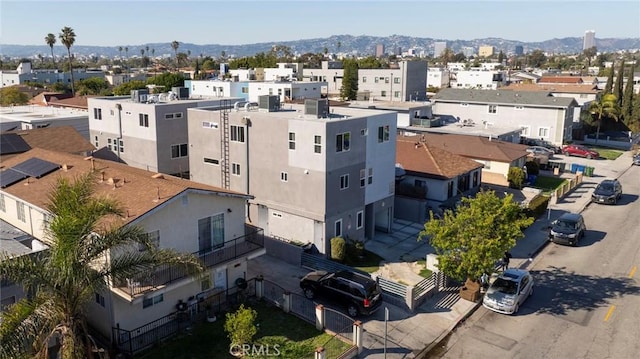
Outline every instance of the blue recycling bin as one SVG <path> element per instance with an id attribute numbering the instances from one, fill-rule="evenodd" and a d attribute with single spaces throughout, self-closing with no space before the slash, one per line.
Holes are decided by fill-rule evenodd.
<path id="1" fill-rule="evenodd" d="M 584 165 L 577 165 L 576 172 L 580 172 L 584 174 L 586 169 L 586 166 Z"/>
<path id="2" fill-rule="evenodd" d="M 571 173 L 576 173 L 577 171 L 577 167 L 580 165 L 578 164 L 575 163 L 571 164 Z"/>

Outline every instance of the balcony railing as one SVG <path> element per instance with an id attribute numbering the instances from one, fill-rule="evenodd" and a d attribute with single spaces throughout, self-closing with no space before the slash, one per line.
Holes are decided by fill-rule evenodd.
<path id="1" fill-rule="evenodd" d="M 235 259 L 257 250 L 264 248 L 264 237 L 263 230 L 257 227 L 245 225 L 245 235 L 224 243 L 224 246 L 204 253 L 200 251 L 192 253 L 201 260 L 207 269 Z M 175 266 L 160 266 L 151 272 L 116 282 L 114 286 L 132 297 L 139 295 L 184 278 L 189 275 L 185 268 L 173 265 Z"/>

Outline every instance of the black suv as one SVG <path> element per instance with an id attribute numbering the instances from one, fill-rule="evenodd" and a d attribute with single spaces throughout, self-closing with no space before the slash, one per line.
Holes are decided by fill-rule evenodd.
<path id="1" fill-rule="evenodd" d="M 353 317 L 359 315 L 368 315 L 379 309 L 382 303 L 381 291 L 378 283 L 369 277 L 358 273 L 346 271 L 333 272 L 321 271 L 315 271 L 309 273 L 300 280 L 300 287 L 303 289 L 305 297 L 312 299 L 319 295 L 335 301 L 347 308 L 348 314 Z"/>
<path id="2" fill-rule="evenodd" d="M 618 199 L 622 198 L 622 187 L 620 183 L 616 178 L 612 180 L 604 180 L 599 184 L 597 186 L 592 194 L 591 201 L 597 203 L 612 204 L 616 204 Z"/>
<path id="3" fill-rule="evenodd" d="M 557 220 L 553 222 L 549 232 L 549 240 L 555 243 L 566 244 L 574 246 L 577 246 L 580 239 L 584 238 L 587 229 L 582 215 L 574 213 L 563 213 Z"/>

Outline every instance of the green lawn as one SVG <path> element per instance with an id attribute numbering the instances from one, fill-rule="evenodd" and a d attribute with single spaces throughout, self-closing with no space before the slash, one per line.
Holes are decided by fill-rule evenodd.
<path id="1" fill-rule="evenodd" d="M 345 264 L 351 266 L 368 273 L 372 273 L 377 271 L 380 266 L 380 262 L 384 260 L 383 258 L 375 253 L 369 251 L 364 249 L 362 258 L 358 258 L 353 256 L 348 257 L 345 261 Z"/>
<path id="2" fill-rule="evenodd" d="M 534 184 L 534 187 L 542 189 L 546 193 L 550 192 L 556 189 L 564 183 L 567 180 L 562 178 L 557 177 L 537 176 L 536 180 Z"/>
<path id="3" fill-rule="evenodd" d="M 432 271 L 426 268 L 426 260 L 418 260 L 417 263 L 422 266 L 420 271 L 419 274 L 421 276 L 424 278 L 431 278 L 432 274 Z"/>
<path id="4" fill-rule="evenodd" d="M 351 346 L 339 340 L 333 339 L 331 335 L 319 331 L 312 325 L 292 315 L 285 313 L 280 309 L 263 302 L 255 302 L 248 305 L 257 311 L 258 315 L 256 323 L 259 329 L 254 339 L 255 344 L 269 345 L 274 356 L 273 348 L 277 343 L 281 358 L 313 358 L 313 353 L 317 347 L 323 346 L 327 352 L 336 353 L 345 351 Z M 229 340 L 223 328 L 224 324 L 224 317 L 219 317 L 215 323 L 202 323 L 195 326 L 190 334 L 183 334 L 165 342 L 137 357 L 146 359 L 165 358 L 187 359 L 235 358 L 229 354 Z"/>
<path id="5" fill-rule="evenodd" d="M 609 160 L 614 160 L 623 154 L 624 152 L 620 150 L 601 147 L 589 147 L 589 148 L 597 151 L 600 155 L 600 157 Z"/>

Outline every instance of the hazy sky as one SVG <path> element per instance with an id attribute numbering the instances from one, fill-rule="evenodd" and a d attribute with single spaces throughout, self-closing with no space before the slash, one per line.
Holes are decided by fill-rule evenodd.
<path id="1" fill-rule="evenodd" d="M 76 45 L 121 46 L 178 41 L 182 43 L 236 45 L 327 37 L 333 35 L 367 35 L 378 36 L 401 35 L 449 40 L 468 40 L 487 37 L 497 37 L 511 40 L 536 41 L 567 37 L 583 37 L 585 30 L 596 30 L 596 38 L 619 37 L 640 37 L 640 0 L 609 1 L 545 0 L 532 1 L 516 0 L 491 1 L 487 0 L 446 1 L 421 0 L 407 1 L 375 0 L 349 1 L 327 0 L 321 1 L 299 0 L 282 1 L 154 0 L 96 0 L 66 1 L 0 0 L 0 44 L 45 45 L 44 38 L 47 33 L 58 34 L 64 25 L 73 28 L 76 34 Z"/>

